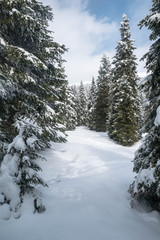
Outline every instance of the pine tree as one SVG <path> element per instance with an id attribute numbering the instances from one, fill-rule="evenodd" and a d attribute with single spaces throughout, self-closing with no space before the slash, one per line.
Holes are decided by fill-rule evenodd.
<path id="1" fill-rule="evenodd" d="M 53 16 L 50 7 L 46 7 L 41 3 L 34 0 L 2 0 L 0 3 L 0 100 L 0 155 L 2 163 L 0 170 L 0 194 L 1 204 L 9 204 L 11 210 L 16 218 L 20 215 L 19 211 L 25 194 L 32 194 L 34 205 L 36 211 L 40 212 L 44 210 L 41 200 L 41 195 L 35 187 L 40 184 L 46 187 L 46 183 L 40 177 L 38 173 L 41 169 L 38 163 L 38 159 L 43 159 L 38 152 L 50 146 L 50 141 L 65 141 L 64 134 L 64 129 L 61 124 L 63 119 L 61 118 L 60 109 L 64 103 L 64 75 L 62 67 L 62 60 L 61 55 L 65 52 L 65 48 L 52 40 L 51 32 L 47 30 L 48 24 L 48 20 L 52 20 Z"/>
<path id="2" fill-rule="evenodd" d="M 109 132 L 109 136 L 118 143 L 122 145 L 129 146 L 134 144 L 139 138 L 139 110 L 140 112 L 139 104 L 139 100 L 137 88 L 137 80 L 138 80 L 136 68 L 136 61 L 135 63 L 136 58 L 133 52 L 135 48 L 133 44 L 133 40 L 131 40 L 131 35 L 129 29 L 130 29 L 129 25 L 129 21 L 124 13 L 123 15 L 123 20 L 121 23 L 120 31 L 121 35 L 121 39 L 118 43 L 116 48 L 116 52 L 113 63 L 114 65 L 113 71 L 112 88 L 111 94 L 112 104 L 112 110 L 111 114 Z"/>
<path id="3" fill-rule="evenodd" d="M 95 123 L 96 119 L 95 116 L 95 112 L 96 96 L 96 86 L 94 78 L 92 78 L 92 81 L 88 96 L 87 103 L 88 103 L 87 106 L 87 126 L 90 128 L 88 129 L 95 130 Z"/>
<path id="4" fill-rule="evenodd" d="M 150 70 L 151 76 L 150 81 L 148 81 L 148 89 L 150 89 L 149 99 L 150 105 L 149 105 L 151 110 L 149 116 L 148 115 L 147 127 L 149 131 L 143 143 L 140 147 L 136 153 L 134 160 L 134 170 L 137 174 L 134 181 L 130 187 L 129 191 L 134 198 L 141 202 L 145 202 L 151 207 L 156 210 L 160 211 L 160 159 L 159 155 L 160 151 L 160 92 L 160 32 L 159 28 L 160 24 L 160 2 L 158 1 L 152 0 L 153 4 L 149 14 L 140 22 L 140 28 L 144 26 L 151 30 L 150 39 L 154 41 L 149 50 L 144 56 L 143 59 L 146 59 L 146 67 L 149 72 Z"/>
<path id="5" fill-rule="evenodd" d="M 95 107 L 95 116 L 96 120 L 95 123 L 95 127 L 96 131 L 107 131 L 108 129 L 108 123 L 110 111 L 109 112 L 110 106 L 110 102 L 109 95 L 111 80 L 111 65 L 108 58 L 107 59 L 106 55 L 103 55 L 101 62 L 100 68 L 98 73 L 97 86 L 96 100 Z"/>

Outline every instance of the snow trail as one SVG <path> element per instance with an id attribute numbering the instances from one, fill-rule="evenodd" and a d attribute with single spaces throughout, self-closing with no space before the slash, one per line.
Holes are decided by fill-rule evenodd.
<path id="1" fill-rule="evenodd" d="M 41 214 L 32 214 L 32 210 L 29 204 L 30 200 L 26 199 L 22 209 L 23 213 L 21 218 L 17 220 L 11 218 L 9 221 L 0 220 L 1 240 L 45 240 L 119 240 L 159 240 L 160 232 L 160 214 L 154 211 L 146 213 L 143 209 L 135 210 L 130 207 L 130 196 L 127 191 L 130 183 L 133 181 L 134 175 L 132 172 L 132 165 L 131 161 L 139 144 L 136 144 L 132 147 L 123 147 L 116 144 L 107 137 L 105 133 L 99 133 L 87 130 L 85 127 L 79 127 L 74 131 L 68 132 L 68 143 L 57 143 L 52 145 L 52 149 L 46 150 L 44 154 L 48 161 L 41 164 L 43 171 L 41 175 L 47 181 L 49 188 L 42 188 L 44 201 L 47 208 L 45 213 Z"/>

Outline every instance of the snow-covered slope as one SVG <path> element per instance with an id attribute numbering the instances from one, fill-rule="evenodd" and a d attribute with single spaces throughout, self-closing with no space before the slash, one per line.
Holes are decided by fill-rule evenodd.
<path id="1" fill-rule="evenodd" d="M 80 127 L 72 132 L 68 132 L 68 143 L 53 144 L 52 149 L 47 150 L 44 154 L 48 161 L 41 164 L 43 169 L 42 174 L 50 188 L 43 189 L 44 199 L 47 208 L 45 213 L 41 214 L 32 214 L 31 206 L 27 198 L 22 209 L 23 213 L 21 218 L 16 220 L 11 217 L 8 221 L 4 220 L 6 212 L 0 206 L 0 239 L 5 240 L 95 240 L 152 240 L 159 240 L 160 234 L 160 215 L 156 212 L 145 212 L 140 206 L 137 210 L 130 208 L 130 197 L 127 190 L 134 177 L 131 160 L 133 159 L 134 152 L 137 148 L 139 143 L 132 147 L 122 147 L 109 140 L 105 133 L 99 133 L 87 130 L 86 128 Z"/>

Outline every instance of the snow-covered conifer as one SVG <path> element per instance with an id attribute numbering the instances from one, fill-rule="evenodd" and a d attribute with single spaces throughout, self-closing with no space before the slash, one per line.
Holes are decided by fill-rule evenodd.
<path id="1" fill-rule="evenodd" d="M 98 73 L 97 86 L 96 96 L 95 111 L 95 127 L 96 131 L 107 131 L 108 129 L 108 122 L 110 114 L 110 99 L 109 95 L 111 80 L 111 65 L 109 60 L 106 56 L 105 54 L 104 54 L 101 60 L 101 63 L 100 68 Z"/>
<path id="2" fill-rule="evenodd" d="M 78 99 L 77 98 L 78 102 L 77 115 L 77 124 L 78 126 L 82 126 L 82 125 L 86 126 L 87 122 L 87 102 L 86 93 L 84 87 L 83 82 L 81 81 L 78 93 L 78 97 L 77 95 Z"/>
<path id="3" fill-rule="evenodd" d="M 1 0 L 0 5 L 0 98 L 0 155 L 2 163 L 0 170 L 0 184 L 1 204 L 6 203 L 10 205 L 10 209 L 18 216 L 20 207 L 23 201 L 23 197 L 26 193 L 32 195 L 35 208 L 35 211 L 42 212 L 44 208 L 41 202 L 41 197 L 37 190 L 36 186 L 40 184 L 46 186 L 43 180 L 39 177 L 38 172 L 40 168 L 38 164 L 38 159 L 43 159 L 38 152 L 50 146 L 50 141 L 65 141 L 63 132 L 64 128 L 61 124 L 63 119 L 61 118 L 60 109 L 63 104 L 64 98 L 64 83 L 64 76 L 62 66 L 63 61 L 61 56 L 65 51 L 65 47 L 53 41 L 50 31 L 48 31 L 48 20 L 52 20 L 53 16 L 50 7 L 46 7 L 41 3 L 34 0 L 6 0 Z M 11 194 L 13 187 L 15 190 L 14 194 Z"/>
<path id="4" fill-rule="evenodd" d="M 111 92 L 112 106 L 110 122 L 109 131 L 109 136 L 118 143 L 122 145 L 127 145 L 129 146 L 135 143 L 139 138 L 139 114 L 140 108 L 137 86 L 137 82 L 138 78 L 136 68 L 136 61 L 135 63 L 136 58 L 133 52 L 135 48 L 133 44 L 134 41 L 131 38 L 131 34 L 129 30 L 130 29 L 129 25 L 129 21 L 126 15 L 123 13 L 123 20 L 121 23 L 120 31 L 121 35 L 121 39 L 118 43 L 116 48 L 116 52 L 113 63 L 114 65 L 113 71 L 112 88 Z"/>
<path id="5" fill-rule="evenodd" d="M 149 116 L 151 111 L 149 101 L 149 97 L 151 93 L 150 82 L 152 78 L 152 77 L 150 74 L 142 79 L 141 80 L 139 85 L 139 89 L 141 100 L 141 130 L 140 128 L 141 133 L 145 133 L 148 132 L 149 128 L 149 124 L 150 126 L 148 119 Z"/>
<path id="6" fill-rule="evenodd" d="M 149 50 L 144 56 L 143 58 L 146 59 L 146 69 L 150 72 L 151 76 L 149 81 L 147 81 L 148 85 L 149 93 L 148 99 L 149 99 L 150 114 L 148 114 L 147 123 L 147 130 L 149 131 L 143 143 L 138 150 L 135 155 L 134 162 L 134 170 L 137 174 L 134 181 L 130 187 L 129 191 L 134 198 L 141 202 L 145 202 L 149 205 L 154 209 L 160 211 L 160 32 L 159 28 L 160 24 L 160 1 L 152 0 L 153 4 L 149 14 L 139 23 L 140 27 L 146 26 L 147 28 L 151 30 L 150 39 L 154 41 Z"/>
<path id="7" fill-rule="evenodd" d="M 96 86 L 94 78 L 92 78 L 92 81 L 90 89 L 88 94 L 87 105 L 87 125 L 91 130 L 95 130 L 95 120 L 96 122 L 95 115 L 95 111 L 96 95 Z"/>
<path id="8" fill-rule="evenodd" d="M 75 128 L 77 124 L 77 120 L 76 103 L 75 96 L 72 88 L 68 86 L 66 88 L 66 98 L 65 102 L 64 117 L 64 125 L 66 126 L 66 130 L 71 130 L 75 129 Z"/>

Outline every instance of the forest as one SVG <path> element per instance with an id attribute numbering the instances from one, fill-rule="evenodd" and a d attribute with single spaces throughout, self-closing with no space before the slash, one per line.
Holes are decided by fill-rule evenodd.
<path id="1" fill-rule="evenodd" d="M 128 182 L 126 189 L 131 197 L 129 201 L 133 209 L 136 208 L 136 203 L 150 207 L 151 211 L 160 212 L 160 96 L 160 1 L 152 0 L 152 7 L 147 16 L 139 22 L 140 29 L 144 27 L 150 30 L 150 49 L 141 59 L 146 61 L 147 77 L 139 78 L 137 71 L 136 55 L 134 54 L 135 46 L 131 35 L 129 18 L 123 13 L 119 31 L 119 40 L 115 49 L 115 54 L 112 61 L 104 54 L 101 59 L 97 78 L 91 77 L 91 83 L 87 85 L 82 81 L 76 85 L 70 85 L 65 72 L 63 55 L 67 51 L 67 46 L 55 42 L 48 27 L 49 21 L 53 21 L 53 13 L 51 8 L 35 0 L 0 0 L 0 7 L 0 212 L 3 207 L 16 221 L 23 218 L 22 209 L 25 205 L 26 200 L 32 207 L 34 213 L 41 213 L 45 215 L 48 207 L 45 203 L 43 194 L 50 185 L 43 177 L 44 172 L 48 163 L 48 154 L 42 154 L 60 145 L 67 146 L 68 136 L 73 136 L 74 132 L 81 130 L 76 136 L 84 131 L 84 140 L 87 133 L 83 129 L 91 130 L 94 139 L 95 134 L 101 134 L 105 141 L 109 141 L 125 150 L 134 148 L 135 144 L 140 143 L 133 157 L 133 172 L 136 176 L 132 178 L 132 183 Z M 58 154 L 54 151 L 52 160 L 54 163 L 54 154 Z"/>

